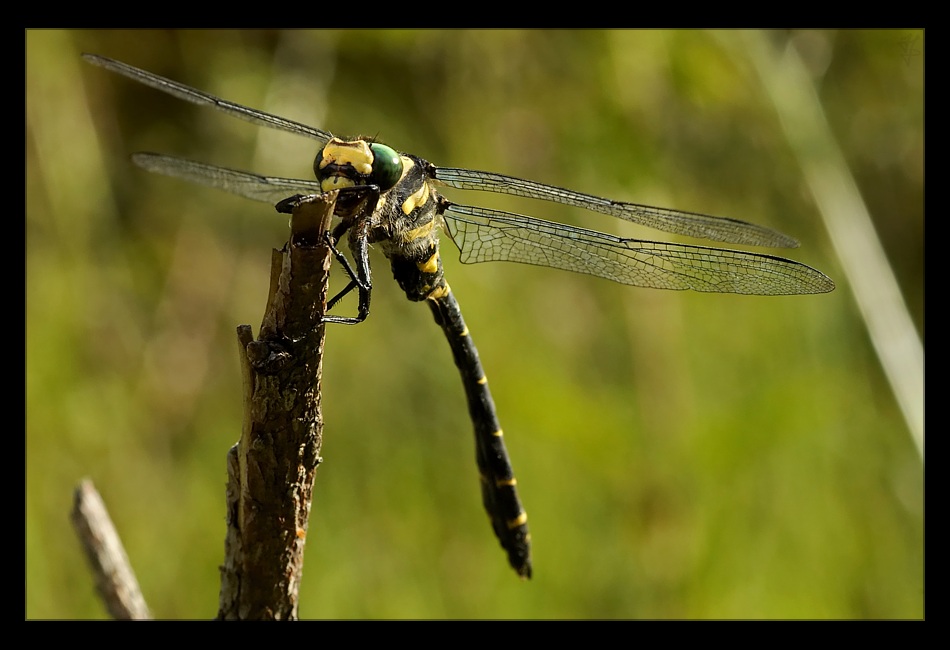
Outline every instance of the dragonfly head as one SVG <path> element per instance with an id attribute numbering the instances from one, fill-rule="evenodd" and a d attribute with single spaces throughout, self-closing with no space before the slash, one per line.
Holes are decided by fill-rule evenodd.
<path id="1" fill-rule="evenodd" d="M 314 172 L 324 191 L 356 186 L 377 185 L 382 193 L 392 188 L 402 176 L 403 164 L 400 155 L 393 149 L 380 143 L 361 140 L 346 141 L 333 137 L 318 153 L 314 162 Z"/>

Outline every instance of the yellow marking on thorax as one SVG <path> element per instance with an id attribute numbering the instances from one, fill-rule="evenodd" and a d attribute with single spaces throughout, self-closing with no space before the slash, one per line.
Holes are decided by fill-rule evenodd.
<path id="1" fill-rule="evenodd" d="M 402 209 L 405 215 L 409 215 L 415 208 L 426 203 L 429 197 L 429 186 L 427 181 L 424 180 L 420 188 L 406 199 L 402 206 Z"/>
<path id="2" fill-rule="evenodd" d="M 444 285 L 437 287 L 430 292 L 426 297 L 427 299 L 436 300 L 440 299 L 444 297 L 449 294 L 449 289 L 448 285 L 444 284 Z"/>
<path id="3" fill-rule="evenodd" d="M 439 253 L 435 252 L 426 262 L 417 263 L 417 268 L 424 273 L 434 274 L 438 272 Z"/>
<path id="4" fill-rule="evenodd" d="M 503 431 L 501 428 L 490 435 L 497 437 L 502 437 L 503 435 Z"/>
<path id="5" fill-rule="evenodd" d="M 400 240 L 404 243 L 409 243 L 417 239 L 428 236 L 434 228 L 435 224 L 434 220 L 428 223 L 406 232 L 400 236 Z"/>
<path id="6" fill-rule="evenodd" d="M 516 478 L 512 477 L 511 479 L 500 479 L 496 480 L 496 486 L 501 487 L 512 486 L 510 487 L 516 486 L 517 482 Z"/>

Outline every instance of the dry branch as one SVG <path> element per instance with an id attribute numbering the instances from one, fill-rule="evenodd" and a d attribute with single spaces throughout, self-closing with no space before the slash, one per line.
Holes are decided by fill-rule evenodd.
<path id="1" fill-rule="evenodd" d="M 75 491 L 71 520 L 88 558 L 95 576 L 97 588 L 110 614 L 117 620 L 150 620 L 151 615 L 145 602 L 123 546 L 102 499 L 91 481 L 87 479 L 81 482 Z"/>
<path id="2" fill-rule="evenodd" d="M 320 391 L 324 337 L 324 315 L 331 255 L 324 240 L 336 199 L 335 194 L 309 197 L 296 205 L 292 214 L 290 240 L 282 251 L 273 251 L 270 293 L 258 340 L 252 340 L 249 325 L 237 328 L 244 385 L 244 421 L 241 439 L 228 453 L 228 520 L 218 618 L 231 620 L 296 619 L 299 587 L 315 471 L 319 463 L 322 434 Z"/>

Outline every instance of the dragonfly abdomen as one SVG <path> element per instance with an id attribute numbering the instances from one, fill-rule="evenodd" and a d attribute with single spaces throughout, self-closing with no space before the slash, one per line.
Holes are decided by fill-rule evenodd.
<path id="1" fill-rule="evenodd" d="M 530 537 L 527 524 L 527 515 L 521 505 L 517 492 L 515 479 L 486 377 L 481 366 L 478 353 L 464 321 L 457 301 L 448 286 L 444 281 L 431 293 L 427 301 L 436 321 L 442 328 L 452 350 L 453 356 L 462 378 L 475 435 L 476 453 L 483 503 L 496 535 L 507 554 L 510 564 L 522 578 L 531 578 Z"/>

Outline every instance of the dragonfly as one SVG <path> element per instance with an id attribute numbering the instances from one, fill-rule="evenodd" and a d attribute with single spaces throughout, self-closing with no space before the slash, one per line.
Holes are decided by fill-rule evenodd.
<path id="1" fill-rule="evenodd" d="M 459 250 L 462 263 L 505 261 L 537 265 L 586 274 L 637 287 L 755 295 L 821 294 L 835 289 L 833 281 L 821 272 L 799 262 L 766 254 L 695 245 L 634 239 L 514 213 L 452 202 L 441 195 L 442 187 L 484 191 L 553 202 L 597 212 L 665 232 L 729 244 L 786 248 L 798 247 L 797 240 L 770 228 L 738 220 L 608 199 L 581 192 L 493 172 L 437 166 L 417 156 L 400 152 L 372 138 L 341 139 L 330 132 L 235 103 L 127 64 L 98 55 L 83 54 L 86 61 L 183 100 L 214 109 L 247 122 L 308 137 L 321 145 L 313 164 L 315 181 L 265 176 L 156 153 L 133 153 L 132 160 L 140 168 L 275 205 L 279 213 L 289 213 L 309 196 L 340 189 L 334 215 L 339 220 L 328 235 L 328 242 L 348 273 L 350 283 L 327 303 L 328 311 L 353 290 L 359 293 L 357 316 L 325 315 L 324 321 L 356 325 L 369 316 L 372 284 L 368 247 L 376 244 L 388 259 L 395 279 L 411 301 L 425 302 L 445 334 L 462 379 L 475 436 L 476 457 L 483 504 L 511 567 L 524 579 L 532 576 L 530 533 L 493 399 L 476 349 L 456 299 L 444 276 L 437 232 L 444 231 Z M 352 266 L 335 245 L 346 237 L 353 261 Z"/>

